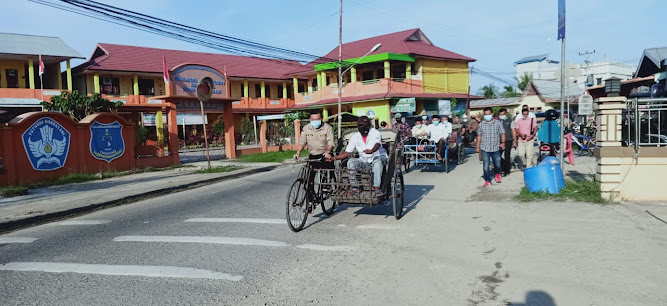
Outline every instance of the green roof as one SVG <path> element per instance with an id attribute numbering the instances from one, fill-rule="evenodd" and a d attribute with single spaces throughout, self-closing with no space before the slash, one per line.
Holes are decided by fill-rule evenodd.
<path id="1" fill-rule="evenodd" d="M 415 61 L 414 57 L 407 54 L 385 53 L 370 55 L 364 57 L 347 59 L 343 60 L 342 66 L 345 67 L 350 66 L 354 64 L 360 64 L 376 62 L 381 62 L 389 60 L 409 62 L 413 62 Z M 338 63 L 336 60 L 335 62 L 331 62 L 319 64 L 315 65 L 315 71 L 322 71 L 336 69 L 338 68 Z"/>

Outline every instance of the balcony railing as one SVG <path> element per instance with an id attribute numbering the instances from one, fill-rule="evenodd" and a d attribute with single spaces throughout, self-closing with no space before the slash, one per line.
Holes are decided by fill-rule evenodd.
<path id="1" fill-rule="evenodd" d="M 344 84 L 340 90 L 342 91 L 342 97 L 352 97 L 378 94 L 401 93 L 409 94 L 412 93 L 423 93 L 424 91 L 421 80 L 406 79 L 400 78 L 394 79 L 376 79 Z M 312 93 L 299 93 L 295 100 L 296 104 L 308 103 L 312 103 L 324 100 L 338 98 L 338 91 L 337 84 L 331 84 L 334 86 L 326 86 Z"/>
<path id="2" fill-rule="evenodd" d="M 5 98 L 31 99 L 42 100 L 42 92 L 44 101 L 49 101 L 51 97 L 59 95 L 63 91 L 60 89 L 43 89 L 43 93 L 41 89 L 15 88 L 0 88 L 0 97 Z"/>
<path id="3" fill-rule="evenodd" d="M 281 99 L 259 98 L 248 98 L 244 97 L 233 102 L 233 109 L 253 109 L 260 110 L 264 109 L 268 110 L 277 109 L 284 109 L 293 106 L 296 100 L 290 99 Z"/>

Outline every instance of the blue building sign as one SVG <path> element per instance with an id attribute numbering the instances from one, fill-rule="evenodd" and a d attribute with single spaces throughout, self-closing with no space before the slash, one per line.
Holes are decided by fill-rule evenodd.
<path id="1" fill-rule="evenodd" d="M 122 134 L 123 125 L 116 121 L 109 124 L 105 124 L 94 121 L 90 126 L 91 137 L 90 142 L 90 152 L 94 158 L 105 161 L 108 163 L 122 156 L 125 150 L 125 143 Z"/>
<path id="2" fill-rule="evenodd" d="M 34 170 L 43 171 L 52 171 L 64 167 L 66 162 L 70 145 L 71 134 L 61 124 L 49 117 L 45 117 L 38 120 L 29 127 L 22 135 L 22 139 L 23 145 L 29 160 Z"/>

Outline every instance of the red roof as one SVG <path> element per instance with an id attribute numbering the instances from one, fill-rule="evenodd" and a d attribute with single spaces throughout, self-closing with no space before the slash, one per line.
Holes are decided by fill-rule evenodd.
<path id="1" fill-rule="evenodd" d="M 343 44 L 342 51 L 343 59 L 349 59 L 363 56 L 377 44 L 381 42 L 382 46 L 376 51 L 372 54 L 390 53 L 403 54 L 411 54 L 432 57 L 470 62 L 476 61 L 475 59 L 434 46 L 419 28 L 409 30 L 369 38 Z M 336 48 L 323 57 L 318 61 L 325 62 L 338 61 L 338 48 Z"/>
<path id="2" fill-rule="evenodd" d="M 165 57 L 169 69 L 182 64 L 200 64 L 209 66 L 224 73 L 226 68 L 227 75 L 231 77 L 261 78 L 270 79 L 285 79 L 285 74 L 305 65 L 292 61 L 267 59 L 263 58 L 185 51 L 151 48 L 134 46 L 99 43 L 89 61 L 76 67 L 76 71 L 94 70 L 99 71 L 119 71 L 153 73 L 162 74 L 162 58 Z"/>

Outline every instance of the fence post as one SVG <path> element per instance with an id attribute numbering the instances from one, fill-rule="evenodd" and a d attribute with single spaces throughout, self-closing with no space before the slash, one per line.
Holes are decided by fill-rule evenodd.
<path id="1" fill-rule="evenodd" d="M 260 140 L 261 151 L 262 153 L 266 153 L 268 152 L 267 145 L 267 136 L 266 138 L 267 130 L 267 121 L 265 120 L 261 120 L 260 123 L 260 136 L 259 134 Z"/>
<path id="2" fill-rule="evenodd" d="M 294 130 L 295 136 L 294 134 L 295 144 L 297 144 L 297 146 L 300 142 L 301 133 L 301 129 L 300 120 L 298 119 L 297 118 L 294 122 Z"/>
<path id="3" fill-rule="evenodd" d="M 622 112 L 626 107 L 626 97 L 603 97 L 595 100 L 594 107 L 596 122 L 598 126 L 596 134 L 596 144 L 598 148 L 595 150 L 595 154 L 597 163 L 596 179 L 600 182 L 602 196 L 608 199 L 616 197 L 621 191 L 619 187 L 621 183 L 622 161 L 624 155 L 622 146 Z"/>

